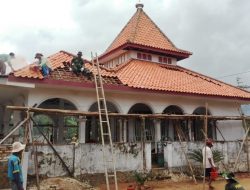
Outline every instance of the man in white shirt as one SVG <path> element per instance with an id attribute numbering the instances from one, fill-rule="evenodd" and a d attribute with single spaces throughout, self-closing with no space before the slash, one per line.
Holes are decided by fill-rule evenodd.
<path id="1" fill-rule="evenodd" d="M 203 148 L 202 152 L 203 156 L 203 165 L 205 169 L 205 177 L 209 178 L 208 179 L 208 184 L 210 189 L 213 189 L 213 186 L 211 185 L 212 181 L 211 177 L 210 174 L 211 176 L 211 171 L 214 170 L 215 170 L 215 166 L 213 158 L 213 156 L 211 148 L 213 146 L 212 142 L 213 143 L 211 139 L 207 139 L 206 144 L 207 145 Z"/>
<path id="2" fill-rule="evenodd" d="M 0 54 L 0 75 L 5 75 L 6 73 L 6 68 L 5 61 L 10 67 L 12 72 L 13 72 L 15 71 L 13 67 L 12 68 L 11 59 L 15 58 L 15 54 L 11 52 L 12 53 L 6 54 Z"/>

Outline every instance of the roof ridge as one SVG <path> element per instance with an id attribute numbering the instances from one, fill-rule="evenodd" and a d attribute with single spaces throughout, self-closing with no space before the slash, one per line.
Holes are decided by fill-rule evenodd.
<path id="1" fill-rule="evenodd" d="M 246 90 L 233 85 L 217 79 L 215 78 L 213 78 L 209 76 L 205 75 L 195 71 L 193 71 L 189 69 L 179 66 L 177 67 L 179 67 L 183 69 L 183 70 L 187 70 L 187 71 L 195 73 L 204 77 L 205 78 L 209 78 L 209 79 L 217 82 L 218 83 L 223 83 L 221 84 L 227 85 L 231 87 L 236 88 L 245 92 L 250 93 L 250 92 Z"/>
<path id="2" fill-rule="evenodd" d="M 167 41 L 171 43 L 171 44 L 174 48 L 178 49 L 175 45 L 165 34 L 158 26 L 147 14 L 148 13 L 144 12 L 145 16 L 153 23 L 160 32 L 167 40 Z"/>
<path id="3" fill-rule="evenodd" d="M 179 66 L 178 67 L 184 71 L 182 72 L 185 72 L 194 76 L 197 75 L 201 78 L 209 82 L 211 82 L 217 85 L 218 85 L 222 86 L 221 82 L 222 83 L 226 85 L 228 85 L 232 87 L 237 88 L 237 87 L 232 85 L 216 79 L 211 77 L 195 71 L 193 71 L 189 69 Z M 243 89 L 238 88 L 238 89 L 243 90 Z M 247 90 L 246 92 L 248 92 Z"/>
<path id="4" fill-rule="evenodd" d="M 137 13 L 137 11 L 136 11 L 126 24 L 114 39 L 110 44 L 103 54 L 106 54 L 108 49 L 111 47 L 112 47 L 112 45 L 115 41 L 120 35 L 120 34 L 124 33 L 123 32 L 127 27 L 130 23 L 131 20 L 132 22 L 132 20 Z"/>
<path id="5" fill-rule="evenodd" d="M 131 36 L 131 41 L 130 42 L 134 43 L 134 40 L 136 36 L 137 32 L 137 27 L 139 23 L 139 21 L 141 17 L 141 15 L 143 11 L 143 9 L 137 9 L 137 10 L 136 14 L 138 11 L 138 15 L 136 20 L 136 24 L 134 28 L 134 34 L 135 35 Z"/>

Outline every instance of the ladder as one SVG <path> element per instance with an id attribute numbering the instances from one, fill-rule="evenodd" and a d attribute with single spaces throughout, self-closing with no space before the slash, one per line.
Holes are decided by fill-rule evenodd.
<path id="1" fill-rule="evenodd" d="M 104 91 L 102 77 L 100 71 L 99 61 L 96 53 L 95 58 L 96 62 L 95 64 L 94 59 L 92 52 L 91 54 L 93 67 L 96 63 L 96 68 L 97 70 L 96 74 L 94 74 L 95 85 L 97 98 L 98 107 L 99 119 L 101 135 L 102 144 L 103 148 L 103 160 L 104 164 L 105 176 L 107 188 L 107 190 L 110 190 L 110 177 L 114 178 L 115 186 L 115 190 L 118 190 L 117 180 L 116 169 L 116 162 L 115 155 L 113 150 L 113 146 L 111 134 L 109 118 L 108 114 L 106 101 Z M 110 147 L 111 152 L 111 156 L 108 152 L 105 151 L 105 142 L 107 141 Z M 108 167 L 110 164 L 108 163 L 111 163 L 113 167 L 113 171 L 108 171 Z"/>

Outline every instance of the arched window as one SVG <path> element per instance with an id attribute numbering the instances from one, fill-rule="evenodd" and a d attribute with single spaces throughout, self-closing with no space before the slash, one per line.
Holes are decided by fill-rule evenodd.
<path id="1" fill-rule="evenodd" d="M 70 143 L 72 139 L 73 136 L 78 136 L 78 117 L 74 116 L 69 116 L 65 115 L 48 113 L 49 114 L 35 115 L 39 120 L 39 118 L 43 118 L 42 120 L 37 123 L 37 127 L 41 127 L 45 125 L 52 128 L 51 131 L 50 141 L 54 143 Z M 50 109 L 75 110 L 77 110 L 75 105 L 71 102 L 67 100 L 59 98 L 52 98 L 43 102 L 38 106 L 39 108 Z M 41 123 L 41 122 L 45 122 L 45 123 Z"/>
<path id="2" fill-rule="evenodd" d="M 204 140 L 204 135 L 205 129 L 204 124 L 205 126 L 204 119 L 193 119 L 192 124 L 192 133 L 193 139 L 197 141 L 201 141 Z M 207 134 L 208 138 L 216 139 L 216 133 L 214 121 L 213 123 L 212 120 L 208 120 L 207 125 Z M 193 113 L 195 115 L 206 115 L 206 108 L 204 107 L 199 107 L 195 109 Z M 210 111 L 208 109 L 207 114 L 210 115 L 211 115 Z"/>
<path id="3" fill-rule="evenodd" d="M 127 139 L 129 139 L 133 141 L 141 141 L 142 135 L 142 120 L 139 118 L 133 118 L 135 119 L 131 119 L 130 121 L 133 127 L 133 129 L 129 128 L 134 131 L 132 132 L 128 131 L 128 133 L 126 134 L 132 133 L 133 135 L 132 139 L 128 137 Z M 131 107 L 128 113 L 129 114 L 152 114 L 152 111 L 150 107 L 145 104 L 139 103 L 137 103 Z M 153 141 L 155 136 L 154 124 L 152 119 L 148 118 L 145 118 L 145 134 L 146 140 L 151 141 Z"/>
<path id="4" fill-rule="evenodd" d="M 101 141 L 101 134 L 99 120 L 99 116 L 89 116 L 87 117 L 86 128 L 86 142 L 89 143 L 96 143 L 96 142 L 100 143 Z M 118 142 L 120 138 L 120 128 L 123 126 L 120 126 L 118 119 L 119 118 L 113 117 L 109 117 L 110 126 L 112 139 L 113 142 Z M 106 103 L 108 112 L 113 113 L 119 113 L 119 111 L 117 107 L 111 102 L 107 101 Z M 89 109 L 90 112 L 98 112 L 98 106 L 97 102 L 96 102 L 92 104 Z M 107 142 L 109 138 L 105 138 L 105 142 Z"/>
<path id="5" fill-rule="evenodd" d="M 187 122 L 187 120 L 181 120 L 169 119 L 165 119 L 161 121 L 161 136 L 162 140 L 167 140 L 171 141 L 176 140 L 174 141 L 179 140 L 177 130 L 177 128 L 181 130 L 179 130 L 180 135 L 184 137 L 188 142 L 189 138 L 189 132 Z M 171 105 L 164 109 L 163 114 L 170 114 L 183 115 L 183 111 L 180 107 L 173 105 Z"/>
<path id="6" fill-rule="evenodd" d="M 35 122 L 34 121 L 33 128 L 34 141 L 45 143 L 46 143 L 45 139 L 44 138 L 39 132 L 37 128 L 38 126 L 39 128 L 47 138 L 48 139 L 53 143 L 53 128 L 55 125 L 53 120 L 49 115 L 43 114 L 35 114 L 33 118 Z"/>

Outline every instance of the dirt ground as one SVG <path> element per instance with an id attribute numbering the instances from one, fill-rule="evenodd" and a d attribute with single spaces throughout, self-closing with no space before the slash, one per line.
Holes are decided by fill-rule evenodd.
<path id="1" fill-rule="evenodd" d="M 80 182 L 74 179 L 65 177 L 66 178 L 50 178 L 43 180 L 40 184 L 40 189 L 43 190 L 98 190 L 106 190 L 106 184 L 99 184 L 93 185 L 96 187 L 90 186 L 88 182 Z M 154 190 L 203 190 L 203 182 L 202 180 L 198 181 L 197 180 L 198 184 L 193 184 L 195 183 L 191 180 L 181 181 L 174 181 L 170 179 L 166 179 L 168 180 L 153 181 L 149 181 L 145 183 L 146 186 L 150 186 Z M 239 174 L 236 176 L 238 181 L 244 186 L 246 190 L 250 189 L 250 175 L 248 174 Z M 214 190 L 224 190 L 225 185 L 226 181 L 224 179 L 220 178 L 213 182 Z M 127 190 L 128 185 L 135 184 L 132 182 L 128 182 L 130 183 L 118 183 L 119 190 Z M 27 189 L 30 190 L 36 190 L 36 188 L 35 187 L 31 187 Z M 115 190 L 114 185 L 111 185 L 110 190 Z M 206 183 L 205 188 L 205 190 L 208 190 L 208 187 Z"/>
<path id="2" fill-rule="evenodd" d="M 166 180 L 162 181 L 155 181 L 147 182 L 146 185 L 150 186 L 154 189 L 152 190 L 203 190 L 203 182 L 199 180 L 197 185 L 192 182 L 193 181 L 183 182 L 173 182 L 168 180 L 164 181 Z M 226 181 L 222 179 L 218 179 L 220 180 L 216 180 L 212 185 L 214 186 L 214 190 L 224 190 Z M 249 190 L 250 188 L 250 177 L 240 177 L 242 178 L 238 178 L 238 181 L 244 186 L 246 190 Z M 128 185 L 133 184 L 131 183 L 119 183 L 119 190 L 127 190 Z M 104 184 L 99 187 L 100 190 L 106 190 L 106 185 Z M 205 185 L 205 190 L 207 190 L 209 189 L 207 185 Z M 111 189 L 115 189 L 113 185 L 111 188 Z"/>
<path id="3" fill-rule="evenodd" d="M 172 174 L 171 179 L 159 180 L 155 180 L 146 182 L 145 185 L 150 187 L 154 190 L 207 190 L 209 189 L 207 183 L 205 184 L 205 188 L 203 189 L 203 180 L 197 180 L 197 184 L 195 184 L 191 178 L 184 175 L 173 175 Z M 250 173 L 238 173 L 237 175 L 236 173 L 236 178 L 241 185 L 246 189 L 244 190 L 249 190 L 250 188 Z M 211 184 L 214 186 L 214 190 L 224 190 L 225 188 L 226 181 L 223 177 L 219 177 Z M 128 185 L 132 185 L 136 183 L 120 183 L 118 184 L 119 190 L 127 190 Z M 106 184 L 102 184 L 98 186 L 98 190 L 106 190 Z M 110 189 L 116 189 L 112 185 Z"/>

